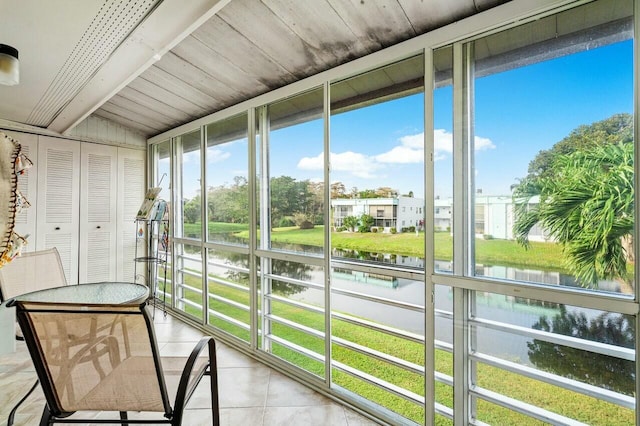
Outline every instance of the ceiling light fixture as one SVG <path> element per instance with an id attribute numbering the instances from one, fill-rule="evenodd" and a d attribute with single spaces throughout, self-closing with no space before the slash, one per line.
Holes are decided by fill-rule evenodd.
<path id="1" fill-rule="evenodd" d="M 8 45 L 0 44 L 0 84 L 7 85 L 17 85 L 19 82 L 19 69 L 18 50 Z"/>

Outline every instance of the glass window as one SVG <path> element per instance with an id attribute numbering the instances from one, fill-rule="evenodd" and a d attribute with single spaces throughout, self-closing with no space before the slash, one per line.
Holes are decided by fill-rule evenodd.
<path id="1" fill-rule="evenodd" d="M 453 94 L 452 78 L 453 56 L 451 46 L 434 50 L 433 55 L 434 77 L 433 103 L 434 139 L 434 229 L 434 269 L 439 272 L 453 272 L 453 218 L 451 214 L 453 206 Z"/>
<path id="2" fill-rule="evenodd" d="M 424 282 L 400 278 L 388 274 L 358 271 L 345 266 L 333 268 L 331 279 L 333 292 L 332 299 L 332 332 L 337 341 L 333 346 L 333 360 L 359 370 L 366 374 L 405 389 L 409 395 L 424 395 L 424 376 L 394 364 L 383 356 L 400 359 L 408 365 L 422 365 L 424 361 L 424 346 L 410 337 L 424 335 L 424 313 L 410 309 L 408 305 L 417 304 L 424 299 Z M 340 386 L 375 402 L 416 422 L 422 422 L 424 412 L 417 402 L 400 398 L 358 378 L 344 373 L 339 369 L 334 369 L 334 382 Z M 364 347 L 375 351 L 383 357 L 370 356 L 358 349 Z M 448 355 L 439 352 L 439 357 Z"/>
<path id="3" fill-rule="evenodd" d="M 269 127 L 268 138 L 263 142 L 261 155 L 263 159 L 269 159 L 261 165 L 261 190 L 268 191 L 269 199 L 268 211 L 271 230 L 268 238 L 263 237 L 263 247 L 314 254 L 322 254 L 324 243 L 324 153 L 323 90 L 318 88 L 267 106 Z M 268 178 L 268 186 L 264 184 Z"/>
<path id="4" fill-rule="evenodd" d="M 434 289 L 435 311 L 435 366 L 436 372 L 445 376 L 436 377 L 435 389 L 436 391 L 435 399 L 437 403 L 441 404 L 451 409 L 453 408 L 453 387 L 451 384 L 453 380 L 453 355 L 452 351 L 453 339 L 453 288 L 441 285 L 436 285 Z"/>
<path id="5" fill-rule="evenodd" d="M 209 249 L 207 258 L 208 266 L 207 273 L 209 305 L 209 323 L 216 327 L 245 341 L 250 341 L 250 325 L 251 321 L 250 308 L 250 292 L 249 288 L 250 282 L 249 258 L 247 254 L 228 251 Z"/>
<path id="6" fill-rule="evenodd" d="M 322 267 L 299 262 L 260 258 L 262 264 L 260 277 L 261 281 L 263 336 L 262 334 L 263 349 L 303 369 L 321 377 L 325 375 L 324 359 L 325 353 L 324 333 L 325 329 L 324 294 L 324 271 Z"/>
<path id="7" fill-rule="evenodd" d="M 416 234 L 416 227 L 404 227 L 425 220 L 419 209 L 424 206 L 424 98 L 423 91 L 424 57 L 417 56 L 335 83 L 331 85 L 330 165 L 332 230 L 331 235 L 333 267 L 331 271 L 333 354 L 337 366 L 333 371 L 334 382 L 343 388 L 379 404 L 415 422 L 423 422 L 424 410 L 419 402 L 424 394 L 424 376 L 409 367 L 404 369 L 384 357 L 401 359 L 405 366 L 419 365 L 424 362 L 424 344 L 409 336 L 424 336 L 424 281 L 396 276 L 399 269 L 421 269 L 424 265 L 424 233 Z M 371 384 L 371 377 L 401 389 L 409 397 L 404 399 Z M 362 371 L 360 376 L 345 373 L 345 367 Z M 362 347 L 378 353 L 380 357 L 367 356 Z"/>
<path id="8" fill-rule="evenodd" d="M 330 179 L 332 183 L 331 198 L 332 236 L 332 251 L 334 257 L 358 258 L 374 252 L 382 259 L 394 259 L 399 255 L 414 256 L 418 264 L 424 257 L 424 246 L 422 237 L 410 239 L 400 235 L 406 222 L 417 223 L 425 218 L 416 210 L 424 205 L 424 131 L 423 56 L 416 56 L 331 85 L 331 162 Z M 349 216 L 338 213 L 338 208 L 350 206 Z M 378 214 L 378 210 L 384 210 L 384 217 Z M 393 243 L 405 238 L 404 243 Z"/>
<path id="9" fill-rule="evenodd" d="M 180 203 L 180 207 L 176 220 L 176 224 L 175 235 L 180 237 L 197 239 L 201 239 L 202 235 L 201 192 L 201 168 L 200 129 L 180 136 L 176 139 L 178 171 L 177 199 Z"/>
<path id="10" fill-rule="evenodd" d="M 226 243 L 248 245 L 249 214 L 248 165 L 247 114 L 243 113 L 234 117 L 208 125 L 206 129 L 206 177 L 207 199 L 207 215 L 208 219 L 207 228 L 208 241 L 222 242 Z"/>
<path id="11" fill-rule="evenodd" d="M 157 198 L 159 198 L 169 202 L 171 199 L 170 189 L 171 177 L 171 149 L 170 141 L 169 140 L 153 145 L 154 173 L 153 182 L 162 188 Z"/>
<path id="12" fill-rule="evenodd" d="M 475 251 L 476 274 L 511 279 L 523 270 L 539 272 L 526 275 L 530 281 L 545 283 L 549 274 L 556 275 L 558 284 L 616 293 L 633 293 L 632 261 L 634 155 L 633 124 L 634 109 L 633 1 L 607 1 L 591 3 L 477 40 L 467 46 L 473 65 L 473 115 L 475 120 L 471 138 L 473 194 L 476 230 Z"/>
<path id="13" fill-rule="evenodd" d="M 175 276 L 171 278 L 175 296 L 175 307 L 184 312 L 201 320 L 204 318 L 202 273 L 203 269 L 202 264 L 202 252 L 199 246 L 184 244 L 175 244 L 174 258 L 175 270 Z"/>
<path id="14" fill-rule="evenodd" d="M 635 346 L 635 320 L 633 316 L 543 301 L 476 291 L 470 330 L 474 353 L 479 354 L 486 362 L 476 362 L 477 386 L 567 417 L 586 424 L 613 424 L 635 424 L 635 412 L 627 406 L 635 396 L 635 366 L 633 350 Z M 477 405 L 479 419 L 490 424 L 521 424 L 520 416 L 514 412 L 480 400 Z"/>

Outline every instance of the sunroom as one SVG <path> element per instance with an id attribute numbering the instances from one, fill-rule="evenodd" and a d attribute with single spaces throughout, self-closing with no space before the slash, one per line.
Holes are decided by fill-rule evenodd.
<path id="1" fill-rule="evenodd" d="M 20 84 L 0 87 L 0 130 L 20 143 L 35 165 L 17 181 L 32 206 L 16 217 L 15 232 L 27 238 L 26 251 L 58 247 L 69 283 L 132 281 L 150 286 L 156 309 L 176 323 L 211 335 L 231 349 L 348 408 L 345 424 L 370 421 L 386 424 L 563 424 L 638 425 L 638 307 L 636 255 L 637 115 L 639 0 L 386 1 L 325 0 L 321 1 L 245 0 L 182 2 L 150 1 L 94 3 L 61 7 L 14 2 L 0 6 L 4 22 L 0 41 L 20 50 Z M 168 208 L 165 222 L 148 237 L 134 218 L 147 189 L 155 187 Z M 371 205 L 392 195 L 396 200 L 397 227 L 375 227 L 378 208 L 336 218 L 332 205 Z M 141 265 L 134 261 L 154 237 L 161 262 Z M 26 23 L 43 25 L 32 33 Z"/>

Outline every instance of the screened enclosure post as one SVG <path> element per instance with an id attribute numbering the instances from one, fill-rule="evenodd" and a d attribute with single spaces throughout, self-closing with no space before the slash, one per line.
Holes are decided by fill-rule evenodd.
<path id="1" fill-rule="evenodd" d="M 463 147 L 462 166 L 463 177 L 465 184 L 463 191 L 463 209 L 466 213 L 464 217 L 463 234 L 465 241 L 465 247 L 463 265 L 465 275 L 474 276 L 475 272 L 476 249 L 475 244 L 475 202 L 476 192 L 474 174 L 475 155 L 474 90 L 474 42 L 462 44 L 462 59 L 460 63 L 463 75 L 461 80 L 462 90 L 461 96 L 463 104 L 462 109 L 463 126 L 461 130 Z M 475 316 L 476 290 L 466 290 L 464 318 L 465 326 L 465 364 L 466 372 L 465 383 L 467 395 L 466 417 L 470 421 L 476 419 L 476 397 L 470 394 L 470 388 L 476 384 L 476 362 L 470 359 L 469 354 L 477 347 L 476 330 L 469 325 L 471 319 Z"/>
<path id="2" fill-rule="evenodd" d="M 248 202 L 249 206 L 249 271 L 250 307 L 250 344 L 252 348 L 257 348 L 259 339 L 258 332 L 258 326 L 259 322 L 258 313 L 257 276 L 256 272 L 257 265 L 255 253 L 256 249 L 257 233 L 257 217 L 256 210 L 257 202 L 256 197 L 257 193 L 256 174 L 256 145 L 257 141 L 256 122 L 256 108 L 249 108 L 247 116 L 248 130 L 248 152 L 249 156 L 248 160 L 249 180 L 248 178 L 249 192 Z"/>
<path id="3" fill-rule="evenodd" d="M 435 261 L 434 246 L 434 201 L 435 197 L 434 182 L 434 92 L 435 82 L 433 64 L 433 49 L 426 48 L 424 52 L 424 160 L 425 167 L 424 182 L 425 192 L 424 196 L 425 202 L 424 216 L 425 232 L 424 236 L 425 270 L 424 331 L 425 371 L 424 375 L 425 385 L 425 424 L 435 424 L 435 310 L 434 295 L 435 291 L 433 278 Z"/>
<path id="4" fill-rule="evenodd" d="M 640 188 L 640 173 L 637 172 L 640 165 L 640 153 L 638 147 L 638 143 L 640 140 L 640 120 L 639 116 L 640 104 L 640 69 L 638 57 L 640 59 L 640 45 L 638 42 L 638 36 L 640 33 L 640 0 L 634 0 L 634 14 L 633 18 L 634 22 L 633 45 L 635 61 L 633 66 L 634 84 L 634 110 L 633 119 L 634 127 L 633 131 L 634 141 L 634 186 L 636 189 L 634 196 L 634 210 L 635 218 L 640 218 L 640 205 L 636 200 L 637 188 Z M 640 377 L 640 313 L 637 312 L 634 318 L 635 322 L 635 386 L 635 411 L 636 425 L 640 425 L 640 380 L 637 379 Z M 634 259 L 636 259 L 634 266 L 634 290 L 636 303 L 640 301 L 638 283 L 638 277 L 640 277 L 640 262 L 637 261 L 640 251 L 638 247 L 640 239 L 640 230 L 637 223 L 634 222 L 633 238 L 636 243 L 634 245 Z"/>
<path id="5" fill-rule="evenodd" d="M 270 192 L 269 143 L 269 118 L 267 106 L 262 106 L 260 110 L 260 126 L 259 130 L 260 134 L 260 158 L 261 162 L 260 175 L 261 186 L 259 191 L 260 201 L 260 216 L 261 220 L 260 233 L 260 249 L 266 249 L 270 248 L 270 231 L 271 227 L 270 208 Z M 262 315 L 261 322 L 263 339 L 262 340 L 262 349 L 267 352 L 271 352 L 271 343 L 268 337 L 271 333 L 271 324 L 267 317 L 271 312 L 271 304 L 270 299 L 266 296 L 271 294 L 272 287 L 270 278 L 265 278 L 265 276 L 271 274 L 271 258 L 260 257 L 260 264 L 261 307 Z"/>
<path id="6" fill-rule="evenodd" d="M 331 245 L 331 223 L 330 214 L 331 210 L 330 191 L 330 102 L 330 86 L 329 82 L 325 82 L 323 87 L 324 99 L 323 105 L 324 125 L 324 194 L 323 194 L 325 206 L 323 213 L 324 217 L 324 288 L 325 342 L 325 382 L 328 387 L 331 387 L 332 379 L 332 342 L 333 336 L 332 332 L 331 311 L 331 258 L 332 254 Z"/>
<path id="7" fill-rule="evenodd" d="M 200 132 L 200 148 L 201 152 L 200 159 L 200 170 L 201 218 L 201 226 L 200 249 L 202 269 L 202 296 L 203 324 L 209 324 L 209 302 L 208 269 L 208 254 L 210 249 L 205 247 L 205 241 L 208 240 L 208 198 L 206 184 L 206 180 L 207 166 L 206 162 L 207 156 L 207 126 L 202 125 Z"/>
<path id="8" fill-rule="evenodd" d="M 453 142 L 454 192 L 453 227 L 453 275 L 465 275 L 465 265 L 466 256 L 465 249 L 466 222 L 464 205 L 466 205 L 464 194 L 465 183 L 464 140 L 465 124 L 463 119 L 464 113 L 464 97 L 463 48 L 462 43 L 454 43 L 453 48 L 453 92 L 454 114 Z M 460 288 L 454 288 L 453 293 L 453 363 L 454 387 L 453 392 L 454 426 L 462 426 L 468 424 L 469 414 L 469 407 L 468 352 L 468 337 L 466 332 L 468 324 L 468 290 Z"/>

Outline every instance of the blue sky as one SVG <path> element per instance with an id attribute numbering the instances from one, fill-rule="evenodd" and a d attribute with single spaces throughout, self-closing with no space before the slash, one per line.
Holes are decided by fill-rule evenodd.
<path id="1" fill-rule="evenodd" d="M 508 195 L 510 186 L 526 174 L 529 162 L 540 150 L 548 149 L 578 126 L 607 118 L 616 113 L 633 112 L 633 46 L 630 40 L 481 78 L 475 81 L 475 166 L 473 172 L 478 187 L 487 195 Z M 413 191 L 418 198 L 423 192 L 423 95 L 419 94 L 331 116 L 331 144 L 332 172 L 329 180 L 343 182 L 348 190 L 354 186 L 361 190 L 389 186 L 403 194 Z M 320 119 L 271 132 L 271 176 L 288 175 L 300 180 L 322 181 L 323 125 Z M 436 195 L 451 197 L 452 90 L 449 86 L 435 91 L 434 107 L 436 160 Z M 247 145 L 245 141 L 209 148 L 209 170 L 208 185 L 230 184 L 236 175 L 247 176 Z M 187 155 L 185 162 L 185 197 L 195 196 L 199 176 L 198 161 L 195 155 Z"/>

